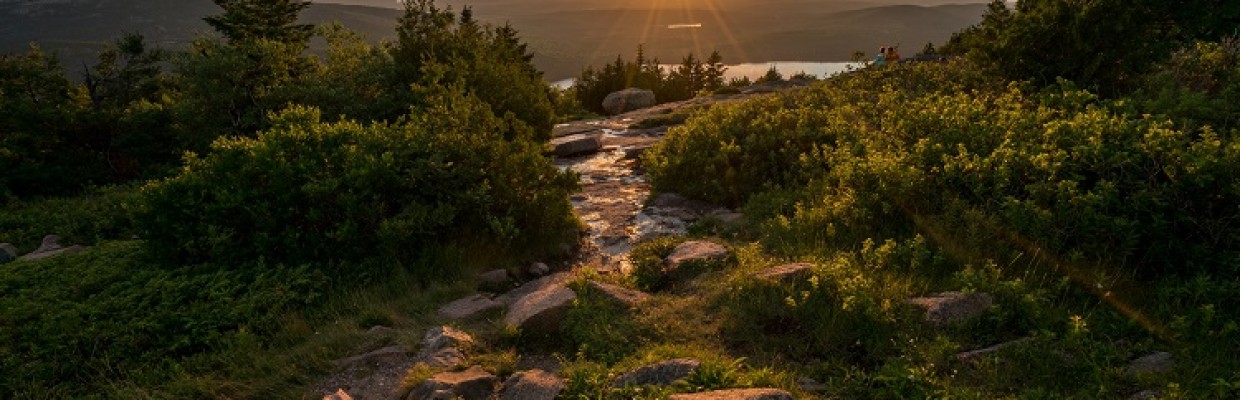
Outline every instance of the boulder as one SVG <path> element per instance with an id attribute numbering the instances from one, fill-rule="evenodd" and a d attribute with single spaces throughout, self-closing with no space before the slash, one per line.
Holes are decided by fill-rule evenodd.
<path id="1" fill-rule="evenodd" d="M 808 263 L 791 263 L 769 268 L 759 272 L 754 275 L 756 278 L 778 283 L 792 283 L 804 280 L 810 277 L 814 268 L 814 264 Z"/>
<path id="2" fill-rule="evenodd" d="M 558 331 L 561 322 L 567 314 L 577 296 L 575 292 L 563 284 L 559 284 L 525 295 L 511 305 L 503 320 L 505 326 L 517 328 L 525 332 L 542 333 L 550 333 Z"/>
<path id="3" fill-rule="evenodd" d="M 1133 376 L 1143 374 L 1159 374 L 1171 371 L 1175 366 L 1174 358 L 1171 353 L 1165 352 L 1158 352 L 1144 356 L 1132 361 L 1126 368 L 1126 375 Z"/>
<path id="4" fill-rule="evenodd" d="M 553 374 L 542 370 L 531 370 L 515 373 L 504 383 L 500 398 L 502 400 L 554 400 L 565 387 L 564 381 Z"/>
<path id="5" fill-rule="evenodd" d="M 503 304 L 481 294 L 476 294 L 451 302 L 439 308 L 438 313 L 441 317 L 451 320 L 460 321 L 471 320 L 491 310 L 502 308 Z"/>
<path id="6" fill-rule="evenodd" d="M 382 399 L 395 398 L 395 394 L 401 385 L 401 380 L 414 363 L 410 356 L 400 347 L 390 346 L 363 354 L 334 361 L 335 370 L 316 385 L 318 392 L 326 395 L 339 394 L 341 387 L 348 391 L 347 395 L 361 399 Z"/>
<path id="7" fill-rule="evenodd" d="M 422 350 L 430 349 L 432 352 L 451 347 L 466 347 L 474 345 L 474 339 L 470 334 L 448 326 L 442 326 L 429 329 L 422 339 Z"/>
<path id="8" fill-rule="evenodd" d="M 591 288 L 599 293 L 608 300 L 618 305 L 629 307 L 633 307 L 650 299 L 650 295 L 644 292 L 630 289 L 615 285 L 594 281 L 590 281 L 588 284 Z"/>
<path id="9" fill-rule="evenodd" d="M 466 357 L 464 353 L 459 349 L 455 347 L 449 347 L 430 353 L 422 354 L 421 352 L 415 359 L 417 363 L 421 363 L 430 368 L 438 370 L 445 370 L 455 368 L 465 363 Z"/>
<path id="10" fill-rule="evenodd" d="M 634 217 L 631 231 L 629 237 L 630 243 L 642 243 L 659 237 L 672 236 L 682 236 L 687 234 L 688 224 L 683 220 L 671 217 L 644 212 L 640 212 Z"/>
<path id="11" fill-rule="evenodd" d="M 550 143 L 554 148 L 554 155 L 558 157 L 568 157 L 598 152 L 603 147 L 602 134 L 581 134 L 579 135 L 573 135 L 552 139 Z"/>
<path id="12" fill-rule="evenodd" d="M 494 300 L 506 306 L 510 306 L 518 300 L 527 295 L 557 285 L 562 285 L 572 279 L 572 274 L 567 272 L 561 272 L 542 277 L 526 283 L 508 292 L 496 297 Z"/>
<path id="13" fill-rule="evenodd" d="M 422 363 L 431 368 L 440 369 L 454 368 L 464 363 L 466 357 L 460 348 L 471 346 L 474 342 L 472 336 L 467 333 L 445 326 L 429 329 L 423 339 L 421 348 L 414 358 L 416 362 Z"/>
<path id="14" fill-rule="evenodd" d="M 714 261 L 718 262 L 726 259 L 730 252 L 724 246 L 708 241 L 687 241 L 677 246 L 665 260 L 670 270 L 675 270 L 682 264 L 686 262 L 703 261 Z"/>
<path id="15" fill-rule="evenodd" d="M 59 242 L 61 238 L 60 236 L 53 234 L 44 237 L 39 248 L 32 252 L 32 254 L 36 253 L 40 253 L 53 251 L 62 249 L 63 247 Z"/>
<path id="16" fill-rule="evenodd" d="M 530 275 L 539 277 L 544 276 L 550 273 L 550 268 L 547 264 L 540 262 L 536 262 L 529 267 L 527 271 Z"/>
<path id="17" fill-rule="evenodd" d="M 453 399 L 459 398 L 466 400 L 486 400 L 494 394 L 495 387 L 499 382 L 498 378 L 476 365 L 466 370 L 457 372 L 442 372 L 433 376 L 415 387 L 405 399 L 410 400 Z"/>
<path id="18" fill-rule="evenodd" d="M 623 375 L 616 380 L 612 386 L 616 388 L 628 386 L 655 385 L 669 385 L 676 381 L 687 377 L 699 369 L 702 361 L 690 358 L 680 358 L 644 366 Z"/>
<path id="19" fill-rule="evenodd" d="M 508 285 L 512 282 L 506 269 L 498 269 L 490 271 L 478 275 L 478 279 L 480 284 L 485 287 L 494 288 L 503 287 Z"/>
<path id="20" fill-rule="evenodd" d="M 46 235 L 38 249 L 17 259 L 29 261 L 46 259 L 61 255 L 81 252 L 87 248 L 83 246 L 76 246 L 64 247 L 59 242 L 61 238 L 57 235 Z"/>
<path id="21" fill-rule="evenodd" d="M 353 400 L 353 397 L 348 394 L 344 389 L 338 389 L 337 392 L 324 396 L 322 400 Z"/>
<path id="22" fill-rule="evenodd" d="M 629 88 L 619 91 L 610 93 L 603 100 L 602 106 L 610 115 L 615 115 L 656 105 L 657 101 L 654 92 L 649 90 L 634 88 Z"/>
<path id="23" fill-rule="evenodd" d="M 935 326 L 944 326 L 949 324 L 966 320 L 982 314 L 988 310 L 993 303 L 993 297 L 985 293 L 966 294 L 959 292 L 944 292 L 907 300 L 908 303 L 921 308 L 925 310 L 925 320 Z"/>
<path id="24" fill-rule="evenodd" d="M 788 392 L 780 389 L 760 388 L 752 388 L 750 389 L 731 389 L 706 392 L 671 395 L 668 400 L 793 400 L 792 395 Z"/>
<path id="25" fill-rule="evenodd" d="M 18 259 L 19 253 L 16 247 L 9 243 L 0 243 L 0 264 L 7 263 Z"/>

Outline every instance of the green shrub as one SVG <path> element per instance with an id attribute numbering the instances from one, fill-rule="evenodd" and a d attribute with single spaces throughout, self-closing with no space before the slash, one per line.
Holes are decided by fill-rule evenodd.
<path id="1" fill-rule="evenodd" d="M 1236 242 L 1235 211 L 1240 205 L 1240 186 L 1235 165 L 1240 164 L 1240 143 L 1224 133 L 1175 131 L 1167 120 L 1130 115 L 1097 102 L 1094 95 L 1062 85 L 1029 95 L 1017 84 L 1002 86 L 987 84 L 965 65 L 921 65 L 898 68 L 900 75 L 863 71 L 798 92 L 719 107 L 675 130 L 643 158 L 655 189 L 674 191 L 735 206 L 760 193 L 797 193 L 792 211 L 769 220 L 770 242 L 778 247 L 808 249 L 816 247 L 855 249 L 865 240 L 907 239 L 920 232 L 962 264 L 1009 258 L 1014 253 L 1051 255 L 1046 266 L 1114 272 L 1119 267 L 1145 275 L 1207 271 L 1235 275 Z"/>
<path id="2" fill-rule="evenodd" d="M 725 265 L 730 264 L 731 260 L 718 261 L 710 260 L 695 260 L 685 261 L 673 271 L 669 271 L 665 260 L 677 246 L 688 239 L 681 237 L 660 237 L 638 245 L 632 250 L 629 256 L 633 266 L 632 278 L 635 286 L 643 290 L 650 291 L 663 290 L 676 283 L 695 276 L 705 271 L 716 270 Z"/>
<path id="3" fill-rule="evenodd" d="M 629 125 L 629 129 L 648 129 L 682 124 L 688 119 L 691 113 L 689 112 L 675 112 L 677 113 L 663 114 L 645 119 Z"/>
<path id="4" fill-rule="evenodd" d="M 1174 53 L 1170 60 L 1158 66 L 1155 72 L 1146 77 L 1146 82 L 1133 96 L 1141 111 L 1153 114 L 1167 115 L 1186 129 L 1191 129 L 1207 125 L 1212 126 L 1217 132 L 1234 134 L 1240 127 L 1240 38 L 1228 38 L 1219 42 L 1200 42 Z"/>
<path id="5" fill-rule="evenodd" d="M 34 262 L 19 261 L 0 268 L 0 322 L 0 368 L 7 372 L 0 377 L 0 390 L 17 395 L 43 393 L 53 398 L 81 397 L 97 394 L 107 382 L 119 381 L 150 385 L 161 383 L 137 381 L 143 377 L 166 377 L 167 371 L 154 375 L 128 374 L 177 364 L 178 359 L 232 342 L 235 334 L 271 332 L 275 317 L 291 307 L 298 307 L 316 299 L 325 280 L 305 268 L 269 268 L 261 264 L 244 268 L 255 273 L 242 273 L 211 268 L 167 268 L 148 256 L 139 242 L 105 242 L 85 252 Z"/>
<path id="6" fill-rule="evenodd" d="M 609 300 L 584 283 L 573 287 L 579 294 L 563 323 L 564 338 L 569 347 L 569 353 L 591 360 L 611 365 L 632 354 L 643 342 L 645 333 L 633 318 L 628 309 Z"/>
<path id="7" fill-rule="evenodd" d="M 941 67 L 930 65 L 918 65 L 906 68 L 896 68 L 846 75 L 812 86 L 797 93 L 761 97 L 743 102 L 716 106 L 670 131 L 668 137 L 645 154 L 642 165 L 648 169 L 655 190 L 671 191 L 729 206 L 743 205 L 750 196 L 779 188 L 801 188 L 824 167 L 802 159 L 802 155 L 821 150 L 820 145 L 835 145 L 837 141 L 863 135 L 861 120 L 875 126 L 886 118 L 878 108 L 869 106 L 877 101 L 880 92 L 911 97 L 939 92 L 954 92 L 995 87 L 985 77 L 964 66 Z"/>
<path id="8" fill-rule="evenodd" d="M 735 278 L 727 295 L 725 308 L 729 314 L 728 336 L 735 340 L 778 351 L 796 359 L 807 360 L 822 357 L 829 357 L 863 363 L 872 363 L 894 354 L 892 335 L 897 334 L 902 300 L 912 293 L 909 283 L 893 272 L 893 265 L 915 264 L 906 248 L 925 245 L 917 243 L 903 244 L 888 243 L 881 246 L 869 245 L 859 253 L 841 253 L 814 267 L 810 276 L 803 281 L 788 283 L 772 282 L 746 275 Z"/>
<path id="9" fill-rule="evenodd" d="M 140 194 L 136 189 L 128 187 L 99 188 L 90 194 L 77 197 L 19 201 L 12 201 L 4 206 L 4 212 L 0 212 L 0 243 L 12 243 L 23 251 L 31 251 L 38 247 L 44 235 L 53 234 L 61 236 L 63 245 L 90 245 L 106 240 L 129 239 L 136 231 L 132 223 L 131 205 L 138 200 Z"/>
<path id="10" fill-rule="evenodd" d="M 577 79 L 572 89 L 576 97 L 583 106 L 596 113 L 605 114 L 606 110 L 602 108 L 602 102 L 610 93 L 629 88 L 639 88 L 651 90 L 660 103 L 674 102 L 689 99 L 704 91 L 711 91 L 724 86 L 723 75 L 727 68 L 723 64 L 722 56 L 716 51 L 703 61 L 691 53 L 684 57 L 681 63 L 672 68 L 663 68 L 658 59 L 646 59 L 643 47 L 639 45 L 635 61 L 627 61 L 618 55 L 615 61 L 597 69 L 592 66 L 587 67 Z"/>
<path id="11" fill-rule="evenodd" d="M 511 128 L 473 99 L 449 94 L 440 105 L 399 124 L 321 123 L 317 109 L 296 107 L 272 117 L 273 128 L 253 138 L 220 139 L 213 144 L 212 152 L 203 157 L 191 156 L 180 175 L 147 186 L 137 221 L 152 250 L 183 262 L 213 261 L 223 264 L 261 259 L 272 263 L 329 265 L 347 261 L 383 260 L 388 266 L 408 266 L 453 242 L 471 248 L 490 246 L 527 256 L 549 251 L 571 236 L 575 223 L 566 195 L 577 186 L 572 177 L 555 169 L 532 142 L 504 140 L 502 135 Z M 452 274 L 449 270 L 413 271 L 435 275 Z"/>
<path id="12" fill-rule="evenodd" d="M 660 237 L 640 244 L 631 251 L 629 256 L 633 266 L 632 276 L 638 288 L 648 289 L 658 284 L 662 276 L 662 272 L 665 267 L 665 258 L 685 239 L 674 237 Z"/>

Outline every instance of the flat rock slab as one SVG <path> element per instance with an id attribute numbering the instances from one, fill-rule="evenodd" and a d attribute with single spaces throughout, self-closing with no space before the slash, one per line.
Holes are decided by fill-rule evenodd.
<path id="1" fill-rule="evenodd" d="M 680 358 L 644 366 L 623 375 L 614 382 L 612 386 L 616 388 L 628 386 L 657 385 L 669 385 L 676 381 L 687 377 L 699 369 L 701 365 L 701 360 L 689 358 Z"/>
<path id="2" fill-rule="evenodd" d="M 68 247 L 58 248 L 53 250 L 41 251 L 37 251 L 20 257 L 19 260 L 28 261 L 42 260 L 63 255 L 79 253 L 87 249 L 87 247 L 76 245 Z"/>
<path id="3" fill-rule="evenodd" d="M 651 295 L 641 291 L 630 289 L 615 285 L 594 281 L 590 281 L 588 284 L 591 288 L 599 293 L 605 298 L 618 305 L 629 307 L 634 307 L 641 303 L 650 299 Z"/>
<path id="4" fill-rule="evenodd" d="M 415 387 L 405 399 L 409 400 L 454 399 L 459 398 L 467 400 L 487 400 L 494 394 L 496 385 L 500 382 L 498 378 L 477 366 L 474 366 L 464 371 L 438 373 Z"/>
<path id="5" fill-rule="evenodd" d="M 501 269 L 489 271 L 478 275 L 479 282 L 485 285 L 498 286 L 509 284 L 511 281 L 507 270 Z"/>
<path id="6" fill-rule="evenodd" d="M 677 246 L 665 260 L 668 267 L 672 270 L 679 268 L 680 265 L 686 262 L 709 261 L 719 262 L 725 260 L 729 254 L 727 248 L 719 244 L 707 241 L 687 241 Z"/>
<path id="7" fill-rule="evenodd" d="M 1175 366 L 1174 358 L 1171 353 L 1165 352 L 1158 352 L 1144 356 L 1132 361 L 1127 367 L 1125 373 L 1130 376 L 1142 374 L 1159 374 L 1171 371 Z"/>
<path id="8" fill-rule="evenodd" d="M 361 399 L 385 399 L 394 398 L 404 376 L 414 363 L 412 358 L 400 347 L 389 346 L 361 355 L 333 361 L 337 369 L 317 385 L 318 392 L 327 396 L 341 394 L 340 388 L 348 388 L 348 395 Z"/>
<path id="9" fill-rule="evenodd" d="M 464 321 L 473 319 L 489 311 L 502 308 L 503 304 L 488 297 L 480 294 L 475 294 L 449 303 L 439 308 L 438 313 L 443 318 L 455 321 Z"/>
<path id="10" fill-rule="evenodd" d="M 749 389 L 732 389 L 686 394 L 679 394 L 670 396 L 668 400 L 793 400 L 792 396 L 789 392 L 778 389 L 773 389 L 751 388 Z"/>
<path id="11" fill-rule="evenodd" d="M 934 326 L 942 326 L 970 319 L 986 312 L 993 304 L 993 297 L 985 293 L 966 294 L 959 292 L 945 292 L 933 294 L 928 296 L 909 299 L 907 303 L 917 306 L 925 310 L 925 320 Z"/>
<path id="12" fill-rule="evenodd" d="M 552 137 L 560 137 L 580 134 L 593 133 L 601 134 L 603 130 L 599 126 L 592 124 L 581 122 L 577 122 L 573 123 L 553 126 Z"/>
<path id="13" fill-rule="evenodd" d="M 562 285 L 572 279 L 572 274 L 567 272 L 561 272 L 545 276 L 526 283 L 508 292 L 496 297 L 494 300 L 505 306 L 510 306 L 520 299 L 530 294 L 553 286 Z"/>
<path id="14" fill-rule="evenodd" d="M 598 152 L 603 147 L 602 134 L 578 134 L 553 139 L 550 143 L 554 148 L 554 155 L 558 157 L 570 157 Z"/>
<path id="15" fill-rule="evenodd" d="M 792 283 L 804 280 L 810 277 L 815 266 L 810 263 L 792 263 L 769 268 L 759 272 L 754 275 L 756 278 L 773 282 L 782 283 Z"/>
<path id="16" fill-rule="evenodd" d="M 541 370 L 531 370 L 514 373 L 505 383 L 500 396 L 501 400 L 554 400 L 565 387 L 564 381 L 552 373 Z"/>
<path id="17" fill-rule="evenodd" d="M 429 330 L 424 336 L 421 349 L 414 358 L 416 363 L 422 363 L 432 368 L 439 369 L 453 368 L 463 364 L 466 358 L 461 349 L 474 345 L 474 338 L 467 333 L 447 326 L 441 326 Z"/>
<path id="18" fill-rule="evenodd" d="M 437 351 L 444 348 L 453 347 L 465 347 L 473 345 L 475 341 L 473 337 L 466 332 L 447 326 L 441 326 L 429 329 L 423 338 L 422 345 L 424 350 Z"/>
<path id="19" fill-rule="evenodd" d="M 511 305 L 503 320 L 505 326 L 517 328 L 525 332 L 548 334 L 558 331 L 561 322 L 567 314 L 577 296 L 576 292 L 560 283 L 529 294 L 521 298 Z"/>

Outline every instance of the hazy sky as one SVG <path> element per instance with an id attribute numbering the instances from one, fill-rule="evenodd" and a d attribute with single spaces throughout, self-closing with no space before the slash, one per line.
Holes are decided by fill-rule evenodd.
<path id="1" fill-rule="evenodd" d="M 566 4 L 575 3 L 579 5 L 598 7 L 602 4 L 612 3 L 618 5 L 622 4 L 633 5 L 643 5 L 653 3 L 671 7 L 704 3 L 725 4 L 738 1 L 747 2 L 761 0 L 439 0 L 438 3 L 457 4 L 467 4 L 484 7 L 488 4 L 505 5 L 552 3 Z M 855 3 L 871 3 L 875 5 L 891 5 L 895 4 L 928 5 L 986 3 L 991 0 L 802 0 L 808 4 Z M 401 8 L 401 0 L 313 0 L 322 3 L 352 4 L 396 8 Z M 1008 0 L 1010 4 L 1016 0 Z"/>

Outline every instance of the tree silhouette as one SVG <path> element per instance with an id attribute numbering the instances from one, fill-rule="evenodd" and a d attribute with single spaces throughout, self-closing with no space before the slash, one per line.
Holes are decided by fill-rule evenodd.
<path id="1" fill-rule="evenodd" d="M 269 40 L 293 44 L 306 44 L 313 32 L 313 25 L 298 24 L 297 20 L 300 13 L 312 3 L 308 1 L 300 0 L 212 0 L 224 10 L 223 14 L 205 17 L 204 21 L 232 42 L 243 42 L 259 40 Z"/>

